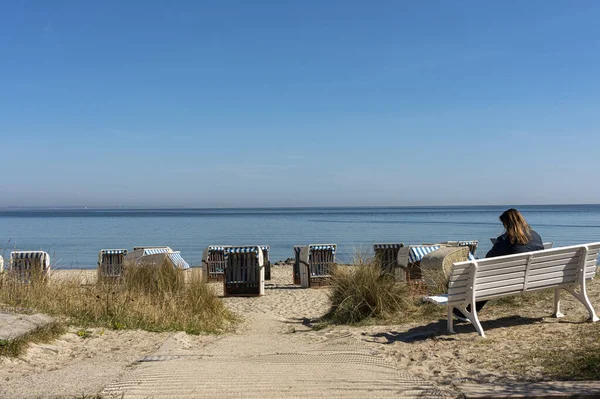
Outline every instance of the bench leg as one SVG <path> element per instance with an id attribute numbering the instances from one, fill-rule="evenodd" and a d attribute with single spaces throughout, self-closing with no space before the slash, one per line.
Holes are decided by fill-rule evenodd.
<path id="1" fill-rule="evenodd" d="M 565 315 L 561 313 L 560 308 L 560 288 L 556 288 L 555 290 L 554 299 L 554 308 L 553 317 L 557 318 L 561 318 Z"/>
<path id="2" fill-rule="evenodd" d="M 572 286 L 563 288 L 569 292 L 585 306 L 588 311 L 590 316 L 589 319 L 590 321 L 595 322 L 599 320 L 590 302 L 585 289 L 585 284 L 579 293 L 575 291 L 575 290 Z"/>
<path id="3" fill-rule="evenodd" d="M 478 318 L 477 312 L 476 310 L 475 303 L 473 303 L 472 306 L 472 312 L 469 314 L 467 316 L 472 323 L 475 327 L 479 335 L 483 338 L 485 338 L 485 334 Z"/>
<path id="4" fill-rule="evenodd" d="M 453 311 L 454 307 L 449 305 L 448 307 L 447 324 L 447 329 L 448 333 L 453 334 L 456 332 L 453 329 Z"/>

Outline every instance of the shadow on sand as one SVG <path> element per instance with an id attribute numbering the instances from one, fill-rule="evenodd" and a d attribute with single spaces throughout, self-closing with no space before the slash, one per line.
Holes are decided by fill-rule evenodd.
<path id="1" fill-rule="evenodd" d="M 404 332 L 384 332 L 369 335 L 374 338 L 384 338 L 388 341 L 383 344 L 391 344 L 397 342 L 402 342 L 407 343 L 425 340 L 436 336 L 442 340 L 454 340 L 455 335 L 447 333 L 447 319 L 441 319 L 423 326 L 414 327 Z M 481 322 L 484 331 L 492 330 L 498 328 L 504 328 L 522 325 L 527 325 L 542 322 L 544 318 L 533 318 L 517 316 L 510 316 L 497 319 Z M 454 329 L 457 334 L 475 332 L 475 327 L 468 323 L 454 323 Z"/>

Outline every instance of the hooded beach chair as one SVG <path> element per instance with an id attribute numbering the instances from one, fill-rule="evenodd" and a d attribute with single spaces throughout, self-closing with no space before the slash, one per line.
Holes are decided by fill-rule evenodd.
<path id="1" fill-rule="evenodd" d="M 260 246 L 231 246 L 225 248 L 224 292 L 224 296 L 257 296 L 264 295 L 264 272 L 263 253 Z"/>
<path id="2" fill-rule="evenodd" d="M 150 255 L 160 254 L 165 253 L 169 253 L 173 252 L 171 248 L 166 246 L 160 247 L 142 247 L 138 246 L 134 247 L 133 251 L 128 253 L 124 258 L 125 266 L 136 266 L 141 258 Z"/>
<path id="3" fill-rule="evenodd" d="M 300 283 L 301 287 L 306 288 L 312 287 L 325 286 L 330 284 L 332 268 L 335 264 L 336 244 L 311 244 L 307 246 L 301 247 L 299 263 Z"/>
<path id="4" fill-rule="evenodd" d="M 51 268 L 50 263 L 50 258 L 49 254 L 43 251 L 13 251 L 10 255 L 10 267 L 9 271 L 18 281 L 25 282 L 29 282 L 33 276 L 37 276 L 46 277 Z"/>
<path id="5" fill-rule="evenodd" d="M 383 273 L 394 274 L 397 263 L 398 252 L 400 248 L 404 247 L 404 243 L 377 243 L 373 245 L 374 259 L 380 266 Z"/>
<path id="6" fill-rule="evenodd" d="M 205 282 L 224 281 L 225 257 L 225 249 L 230 246 L 222 245 L 211 245 L 204 249 L 202 257 L 202 277 Z"/>
<path id="7" fill-rule="evenodd" d="M 103 249 L 99 252 L 98 259 L 98 268 L 97 272 L 98 276 L 98 280 L 107 278 L 114 279 L 122 278 L 124 273 L 125 257 L 128 253 L 128 249 Z"/>
<path id="8" fill-rule="evenodd" d="M 137 266 L 154 267 L 158 267 L 162 266 L 166 264 L 177 270 L 186 270 L 190 269 L 190 265 L 185 261 L 181 255 L 180 251 L 171 251 L 169 252 L 160 252 L 150 253 L 139 258 L 136 263 Z"/>
<path id="9" fill-rule="evenodd" d="M 460 247 L 469 245 L 428 244 L 423 245 L 411 245 L 401 248 L 398 253 L 398 258 L 397 262 L 398 266 L 396 277 L 397 281 L 422 281 L 422 275 L 420 263 L 424 256 L 443 247 L 449 247 L 456 246 Z M 475 256 L 469 251 L 468 256 L 468 260 L 475 260 Z"/>

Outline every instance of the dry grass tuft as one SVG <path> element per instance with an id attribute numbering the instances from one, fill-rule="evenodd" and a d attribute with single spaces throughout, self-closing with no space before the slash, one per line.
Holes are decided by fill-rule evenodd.
<path id="1" fill-rule="evenodd" d="M 348 267 L 338 267 L 332 275 L 332 288 L 330 296 L 332 306 L 329 312 L 322 320 L 327 323 L 340 324 L 352 324 L 374 322 L 404 322 L 435 319 L 441 314 L 440 307 L 430 304 L 422 303 L 422 294 L 420 288 L 409 284 L 396 282 L 393 276 L 382 272 L 378 263 L 363 256 L 355 256 L 355 265 Z"/>
<path id="2" fill-rule="evenodd" d="M 42 343 L 49 342 L 63 334 L 66 330 L 62 324 L 55 322 L 36 329 L 16 339 L 4 340 L 0 340 L 0 356 L 17 357 L 21 355 L 30 343 Z"/>
<path id="3" fill-rule="evenodd" d="M 10 307 L 35 311 L 60 316 L 66 316 L 70 323 L 83 327 L 106 327 L 116 329 L 140 329 L 150 331 L 184 331 L 191 334 L 210 333 L 218 333 L 230 328 L 235 319 L 216 295 L 213 289 L 203 282 L 199 276 L 190 274 L 186 282 L 184 271 L 174 270 L 169 264 L 161 267 L 136 267 L 128 268 L 123 279 L 119 281 L 102 280 L 93 285 L 82 286 L 78 278 L 60 279 L 46 283 L 32 282 L 28 284 L 20 283 L 6 275 L 0 279 L 0 302 Z"/>

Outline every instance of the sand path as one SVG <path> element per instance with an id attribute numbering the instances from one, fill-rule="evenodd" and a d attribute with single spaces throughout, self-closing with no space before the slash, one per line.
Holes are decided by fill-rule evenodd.
<path id="1" fill-rule="evenodd" d="M 312 331 L 303 325 L 303 320 L 316 316 L 328 308 L 327 290 L 302 290 L 275 276 L 274 281 L 268 284 L 266 295 L 259 298 L 225 298 L 224 300 L 231 309 L 243 315 L 246 322 L 238 333 L 207 340 L 189 336 L 183 333 L 174 334 L 155 352 L 145 357 L 118 379 L 104 388 L 101 395 L 108 397 L 141 398 L 192 397 L 196 398 L 273 397 L 395 397 L 445 397 L 454 396 L 437 389 L 434 384 L 399 369 L 369 348 L 365 343 L 348 334 L 331 334 Z"/>

